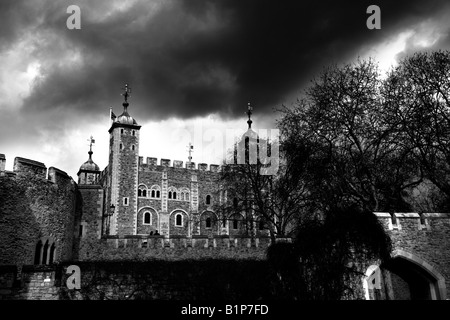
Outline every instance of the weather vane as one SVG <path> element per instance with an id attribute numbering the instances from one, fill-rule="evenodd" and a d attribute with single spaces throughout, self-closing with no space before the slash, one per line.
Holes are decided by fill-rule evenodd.
<path id="1" fill-rule="evenodd" d="M 124 96 L 125 100 L 126 103 L 127 101 L 127 100 L 131 93 L 131 88 L 127 86 L 129 85 L 127 84 L 125 84 L 125 88 L 122 88 L 125 92 L 121 94 Z"/>
<path id="2" fill-rule="evenodd" d="M 92 146 L 95 142 L 95 141 L 92 135 L 91 135 L 89 139 L 86 140 L 89 141 L 90 151 L 91 153 L 92 151 Z"/>
<path id="3" fill-rule="evenodd" d="M 246 113 L 248 116 L 248 120 L 247 122 L 249 126 L 249 130 L 251 127 L 252 122 L 251 117 L 253 108 L 251 106 L 250 101 L 248 104 L 248 109 Z"/>
<path id="4" fill-rule="evenodd" d="M 193 146 L 190 142 L 188 146 L 187 145 L 188 149 L 189 157 L 188 156 L 189 163 L 191 162 L 192 158 L 191 154 L 193 151 Z"/>

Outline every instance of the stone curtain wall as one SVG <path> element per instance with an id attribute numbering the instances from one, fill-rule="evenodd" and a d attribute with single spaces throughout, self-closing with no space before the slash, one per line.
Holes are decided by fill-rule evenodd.
<path id="1" fill-rule="evenodd" d="M 74 262 L 80 267 L 81 275 L 81 290 L 68 290 L 66 283 L 69 276 L 66 271 L 69 264 L 42 267 L 28 266 L 24 267 L 19 278 L 13 284 L 0 282 L 0 300 L 105 300 L 109 299 L 120 300 L 130 299 L 199 300 L 207 300 L 213 298 L 223 300 L 248 299 L 254 300 L 271 298 L 271 292 L 270 283 L 273 279 L 266 261 L 248 260 L 215 260 L 201 260 L 165 261 L 159 260 L 142 263 L 138 262 L 108 262 L 86 263 Z M 17 272 L 17 270 L 5 270 L 0 277 Z"/>
<path id="2" fill-rule="evenodd" d="M 445 284 L 448 293 L 450 286 L 450 214 L 444 213 L 425 213 L 421 216 L 417 213 L 395 213 L 395 221 L 390 213 L 375 213 L 382 222 L 392 240 L 394 252 L 400 250 L 413 255 L 425 261 L 431 265 L 433 269 L 440 273 L 445 279 Z"/>
<path id="3" fill-rule="evenodd" d="M 14 163 L 14 172 L 0 171 L 0 264 L 33 264 L 37 242 L 41 239 L 48 239 L 50 243 L 54 242 L 56 246 L 54 258 L 55 262 L 72 259 L 73 245 L 73 236 L 76 201 L 76 185 L 66 173 L 58 169 L 51 167 L 47 170 L 43 163 L 16 157 Z"/>
<path id="4" fill-rule="evenodd" d="M 79 260 L 84 261 L 130 260 L 139 261 L 152 260 L 150 259 L 173 260 L 200 259 L 209 258 L 240 259 L 249 259 L 264 260 L 266 257 L 266 251 L 271 242 L 269 237 L 252 238 L 242 237 L 214 236 L 216 237 L 198 236 L 193 236 L 189 238 L 184 236 L 173 236 L 167 240 L 161 236 L 127 236 L 120 238 L 117 236 L 110 236 L 96 241 L 89 239 L 84 244 L 81 238 L 81 247 L 85 249 L 80 251 Z"/>
<path id="5" fill-rule="evenodd" d="M 75 230 L 75 240 L 76 246 L 74 249 L 74 258 L 79 259 L 79 257 L 89 257 L 91 250 L 91 242 L 95 243 L 100 240 L 103 229 L 102 223 L 103 219 L 104 192 L 100 185 L 80 185 L 79 187 L 80 200 L 82 204 L 80 207 L 80 220 L 79 225 Z"/>

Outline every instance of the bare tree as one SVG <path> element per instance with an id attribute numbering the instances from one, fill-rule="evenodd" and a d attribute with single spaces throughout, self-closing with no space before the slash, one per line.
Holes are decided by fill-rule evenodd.
<path id="1" fill-rule="evenodd" d="M 372 211 L 385 210 L 403 210 L 409 208 L 401 195 L 404 190 L 422 182 L 422 176 L 410 146 L 404 142 L 403 135 L 397 123 L 391 121 L 381 94 L 383 85 L 377 66 L 372 60 L 360 61 L 341 67 L 333 66 L 325 69 L 306 91 L 305 97 L 292 108 L 282 108 L 283 116 L 279 123 L 283 138 L 293 146 L 290 150 L 295 150 L 295 145 L 309 145 L 312 149 L 310 162 L 312 166 L 307 167 L 311 195 L 324 204 L 324 209 L 337 202 L 358 203 Z"/>
<path id="2" fill-rule="evenodd" d="M 261 139 L 253 132 L 253 138 L 241 141 L 242 146 L 245 142 L 246 159 L 241 164 L 237 163 L 223 165 L 221 179 L 223 199 L 222 203 L 217 206 L 216 211 L 221 213 L 222 219 L 229 219 L 238 213 L 242 215 L 248 233 L 256 232 L 263 229 L 268 230 L 272 238 L 289 236 L 297 222 L 305 214 L 305 209 L 308 204 L 307 200 L 308 192 L 302 176 L 304 172 L 304 162 L 308 160 L 307 154 L 299 150 L 296 154 L 296 161 L 288 161 L 284 156 L 285 152 L 283 147 L 280 151 L 280 157 L 271 161 L 277 161 L 278 171 L 270 175 L 264 174 L 264 170 L 267 166 L 259 157 L 260 153 L 272 150 L 271 145 L 280 142 L 274 141 L 269 143 L 265 140 Z M 249 159 L 248 153 L 252 148 L 252 144 L 256 144 L 255 149 L 259 155 L 253 164 Z M 238 144 L 230 156 L 236 159 Z M 265 143 L 267 147 L 262 147 Z"/>
<path id="3" fill-rule="evenodd" d="M 450 51 L 438 51 L 430 53 L 417 53 L 402 60 L 397 68 L 392 71 L 386 80 L 383 92 L 386 100 L 387 109 L 392 119 L 397 125 L 400 131 L 404 133 L 402 139 L 405 144 L 409 144 L 420 163 L 426 177 L 430 180 L 446 195 L 450 197 Z"/>

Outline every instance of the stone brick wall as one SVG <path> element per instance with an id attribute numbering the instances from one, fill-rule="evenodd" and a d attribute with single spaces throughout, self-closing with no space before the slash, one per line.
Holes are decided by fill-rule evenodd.
<path id="1" fill-rule="evenodd" d="M 85 261 L 95 261 L 128 260 L 143 261 L 155 259 L 168 260 L 179 260 L 213 258 L 240 259 L 253 259 L 260 260 L 265 259 L 267 247 L 271 244 L 271 239 L 268 237 L 254 238 L 240 237 L 216 236 L 212 237 L 204 236 L 194 236 L 190 237 L 180 236 L 173 236 L 167 239 L 162 236 L 126 236 L 120 238 L 116 236 L 112 236 L 94 241 L 89 241 L 81 239 L 82 247 L 89 248 L 88 254 L 80 254 L 80 260 Z"/>
<path id="2" fill-rule="evenodd" d="M 255 300 L 270 297 L 270 271 L 266 261 L 244 260 L 246 261 L 233 260 L 171 261 L 156 260 L 144 262 L 74 263 L 80 267 L 81 275 L 81 290 L 68 290 L 66 283 L 69 275 L 65 273 L 69 264 L 57 265 L 43 269 L 30 266 L 25 266 L 17 282 L 6 290 L 0 290 L 0 299 L 7 300 L 88 300 L 102 300 L 106 299 L 119 300 L 131 299 L 198 300 L 208 300 L 213 297 L 226 300 L 237 299 L 250 299 Z"/>
<path id="3" fill-rule="evenodd" d="M 103 222 L 104 190 L 98 185 L 80 185 L 79 188 L 80 199 L 81 203 L 79 227 L 75 229 L 75 240 L 77 244 L 76 251 L 75 253 L 77 258 L 82 260 L 90 255 L 91 248 L 101 237 L 104 227 L 102 224 Z"/>
<path id="4" fill-rule="evenodd" d="M 379 218 L 382 222 L 392 240 L 393 246 L 393 251 L 402 250 L 415 256 L 425 261 L 431 265 L 433 269 L 440 273 L 445 279 L 445 286 L 450 289 L 450 214 L 442 213 L 424 213 L 420 215 L 417 213 L 394 213 L 396 222 L 389 213 L 376 213 Z"/>
<path id="5" fill-rule="evenodd" d="M 161 159 L 161 165 L 157 164 L 157 158 L 148 158 L 145 164 L 140 156 L 139 161 L 139 179 L 137 187 L 147 188 L 146 196 L 138 196 L 138 205 L 137 234 L 144 234 L 156 230 L 163 234 L 166 229 L 170 236 L 175 235 L 219 235 L 227 232 L 231 235 L 244 235 L 246 231 L 242 215 L 231 215 L 226 218 L 225 226 L 222 225 L 223 218 L 213 211 L 221 202 L 219 190 L 220 180 L 219 166 L 210 164 L 210 171 L 207 164 L 198 164 L 198 168 L 183 168 L 182 161 L 173 160 L 173 166 L 170 166 L 171 159 Z M 144 226 L 142 215 L 146 210 L 153 210 L 158 213 L 159 225 Z M 158 186 L 161 190 L 160 198 L 151 197 L 151 186 Z M 183 227 L 175 225 L 175 216 L 178 212 L 183 215 Z M 177 199 L 167 197 L 169 190 L 177 190 Z M 181 199 L 180 192 L 189 190 L 189 199 Z M 261 232 L 256 228 L 256 235 L 266 235 L 268 232 Z M 238 229 L 233 228 L 235 217 L 238 221 Z M 206 221 L 209 217 L 211 221 L 211 227 L 206 227 Z M 208 195 L 211 202 L 206 201 Z M 169 224 L 165 230 L 165 223 Z M 167 181 L 167 190 L 165 185 Z"/>
<path id="6" fill-rule="evenodd" d="M 33 264 L 34 260 L 36 245 L 40 239 L 52 239 L 55 243 L 56 247 L 54 259 L 55 262 L 72 259 L 73 247 L 73 236 L 76 201 L 76 184 L 66 173 L 58 169 L 50 167 L 47 178 L 45 164 L 17 157 L 14 162 L 14 171 L 0 173 L 0 264 Z"/>

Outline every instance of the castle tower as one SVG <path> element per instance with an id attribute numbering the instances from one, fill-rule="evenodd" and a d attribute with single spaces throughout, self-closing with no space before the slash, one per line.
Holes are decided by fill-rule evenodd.
<path id="1" fill-rule="evenodd" d="M 127 110 L 129 105 L 128 100 L 131 91 L 127 84 L 124 89 L 123 113 L 117 117 L 112 114 L 113 121 L 110 130 L 109 128 L 110 138 L 108 175 L 108 193 L 106 206 L 112 209 L 108 216 L 107 231 L 110 235 L 119 235 L 119 236 L 136 234 L 137 216 L 137 195 L 138 175 L 139 153 L 139 131 L 141 127 L 129 114 Z"/>
<path id="2" fill-rule="evenodd" d="M 91 142 L 90 143 L 89 159 L 84 163 L 81 166 L 77 174 L 78 178 L 78 184 L 85 185 L 89 185 L 96 184 L 98 183 L 98 179 L 100 172 L 99 166 L 93 162 L 92 157 L 93 152 L 92 151 L 92 146 L 95 141 L 92 136 L 87 140 Z"/>
<path id="3" fill-rule="evenodd" d="M 92 161 L 92 156 L 93 152 L 92 147 L 95 142 L 92 136 L 88 140 L 90 144 L 89 158 L 86 162 L 82 164 L 77 174 L 78 176 L 78 190 L 81 197 L 79 211 L 75 218 L 74 224 L 75 228 L 75 235 L 77 235 L 75 246 L 77 247 L 76 254 L 76 258 L 84 258 L 89 252 L 89 246 L 85 246 L 83 242 L 87 239 L 91 240 L 100 238 L 102 233 L 102 220 L 104 191 L 100 183 L 100 170 L 98 165 Z"/>
<path id="4" fill-rule="evenodd" d="M 246 113 L 248 117 L 247 123 L 248 127 L 247 131 L 243 134 L 235 147 L 235 163 L 242 164 L 256 164 L 259 156 L 259 145 L 260 141 L 258 134 L 251 128 L 252 122 L 251 117 L 253 109 L 248 102 L 248 109 Z"/>

